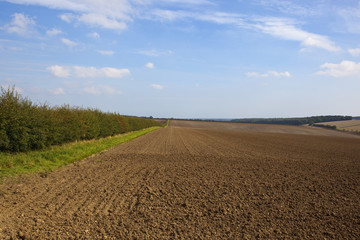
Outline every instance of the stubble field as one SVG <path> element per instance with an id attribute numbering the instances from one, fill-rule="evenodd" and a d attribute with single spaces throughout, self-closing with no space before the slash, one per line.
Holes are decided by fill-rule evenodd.
<path id="1" fill-rule="evenodd" d="M 46 175 L 38 175 L 7 180 L 0 187 L 0 239 L 18 238 L 23 239 L 326 239 L 360 239 L 360 137 L 344 133 L 319 128 L 280 126 L 253 124 L 171 121 L 168 128 L 161 129 L 114 148 L 104 153 L 73 164 Z"/>
<path id="2" fill-rule="evenodd" d="M 329 122 L 323 122 L 319 124 L 322 125 L 326 125 L 335 126 L 340 130 L 350 131 L 359 132 L 360 134 L 360 120 L 356 119 L 356 120 L 339 121 Z"/>

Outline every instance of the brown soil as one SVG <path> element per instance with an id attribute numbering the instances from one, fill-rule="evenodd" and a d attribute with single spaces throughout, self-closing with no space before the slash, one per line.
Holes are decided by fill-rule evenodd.
<path id="1" fill-rule="evenodd" d="M 316 129 L 321 136 L 312 133 L 289 134 L 295 130 L 291 127 L 284 133 L 247 130 L 243 128 L 229 128 L 220 123 L 208 123 L 172 121 L 167 129 L 160 129 L 103 153 L 45 175 L 38 175 L 9 180 L 0 186 L 0 239 L 194 239 L 360 239 L 360 139 L 351 135 L 335 136 L 326 136 L 326 130 Z"/>

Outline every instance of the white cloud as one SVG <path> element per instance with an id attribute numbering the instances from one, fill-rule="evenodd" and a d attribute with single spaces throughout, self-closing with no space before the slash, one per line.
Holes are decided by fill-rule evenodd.
<path id="1" fill-rule="evenodd" d="M 29 37 L 36 33 L 35 29 L 36 23 L 33 19 L 21 13 L 16 13 L 12 15 L 12 20 L 10 24 L 6 25 L 6 27 L 5 27 L 9 33 L 15 33 L 19 35 Z"/>
<path id="2" fill-rule="evenodd" d="M 65 93 L 65 91 L 61 88 L 57 88 L 53 90 L 49 90 L 50 92 L 51 93 L 55 95 L 64 95 Z"/>
<path id="3" fill-rule="evenodd" d="M 276 18 L 258 18 L 253 26 L 254 28 L 259 30 L 265 33 L 282 39 L 287 40 L 297 41 L 301 43 L 301 45 L 308 47 L 315 47 L 323 49 L 329 51 L 337 51 L 341 49 L 338 46 L 326 36 L 321 35 L 308 32 L 301 29 L 297 27 L 295 22 L 290 19 Z"/>
<path id="4" fill-rule="evenodd" d="M 266 73 L 250 72 L 249 71 L 246 75 L 249 77 L 265 77 L 263 78 L 270 77 L 291 77 L 291 74 L 290 73 L 286 71 L 286 72 L 269 71 Z"/>
<path id="5" fill-rule="evenodd" d="M 79 45 L 77 43 L 66 38 L 62 38 L 61 41 L 66 45 L 70 47 L 73 47 Z"/>
<path id="6" fill-rule="evenodd" d="M 100 36 L 97 32 L 94 32 L 87 34 L 87 36 L 93 38 L 97 39 L 101 37 Z"/>
<path id="7" fill-rule="evenodd" d="M 153 69 L 154 68 L 154 64 L 150 62 L 145 65 L 146 68 Z"/>
<path id="8" fill-rule="evenodd" d="M 348 51 L 351 55 L 355 57 L 359 57 L 360 55 L 360 48 L 357 48 L 353 49 L 349 49 Z"/>
<path id="9" fill-rule="evenodd" d="M 127 69 L 121 69 L 106 67 L 107 68 L 102 68 L 100 69 L 103 75 L 104 74 L 106 77 L 111 78 L 121 78 L 125 76 L 130 75 L 130 71 Z"/>
<path id="10" fill-rule="evenodd" d="M 98 50 L 98 53 L 102 54 L 100 55 L 110 56 L 114 55 L 114 52 L 109 50 Z"/>
<path id="11" fill-rule="evenodd" d="M 121 69 L 108 67 L 100 68 L 93 67 L 75 66 L 67 67 L 69 66 L 60 66 L 57 65 L 49 67 L 46 69 L 51 72 L 54 76 L 59 77 L 68 77 L 73 76 L 79 78 L 122 78 L 126 76 L 131 74 L 129 70 L 127 69 Z"/>
<path id="12" fill-rule="evenodd" d="M 50 8 L 50 9 L 65 10 L 73 12 L 74 13 L 66 13 L 59 16 L 62 20 L 68 23 L 75 21 L 84 23 L 91 26 L 105 28 L 115 30 L 123 30 L 127 28 L 127 22 L 132 21 L 130 16 L 134 11 L 131 6 L 128 0 L 104 0 L 100 1 L 88 0 L 67 0 L 63 1 L 47 0 L 11 0 L 14 2 L 20 4 L 34 5 L 38 5 Z"/>
<path id="13" fill-rule="evenodd" d="M 291 77 L 291 74 L 288 72 L 282 72 L 270 71 L 267 73 L 271 76 L 280 77 Z"/>
<path id="14" fill-rule="evenodd" d="M 59 16 L 61 20 L 62 20 L 68 23 L 72 22 L 76 17 L 74 14 L 68 13 L 64 13 L 66 14 L 63 14 Z"/>
<path id="15" fill-rule="evenodd" d="M 76 77 L 81 78 L 94 78 L 100 75 L 100 70 L 94 67 L 75 66 L 74 66 L 71 68 L 73 69 L 73 73 Z"/>
<path id="16" fill-rule="evenodd" d="M 152 86 L 151 84 L 152 88 L 159 90 L 163 90 L 164 88 L 164 86 L 157 84 L 152 84 Z"/>
<path id="17" fill-rule="evenodd" d="M 102 14 L 93 13 L 89 13 L 87 14 L 83 14 L 77 18 L 79 22 L 82 22 L 87 24 L 91 26 L 95 26 L 104 28 L 108 29 L 117 30 L 124 30 L 128 27 L 127 26 L 125 22 L 121 22 L 115 19 L 112 19 Z"/>
<path id="18" fill-rule="evenodd" d="M 110 86 L 106 85 L 99 85 L 97 86 L 89 86 L 84 88 L 83 91 L 86 93 L 93 95 L 105 95 L 103 94 L 110 95 L 121 95 L 122 93 L 122 91 L 116 89 Z"/>
<path id="19" fill-rule="evenodd" d="M 63 33 L 62 31 L 55 28 L 49 30 L 45 33 L 49 36 L 56 36 Z"/>
<path id="20" fill-rule="evenodd" d="M 250 29 L 274 36 L 282 39 L 300 42 L 301 45 L 307 47 L 315 47 L 334 52 L 341 50 L 338 46 L 326 36 L 309 32 L 304 30 L 299 27 L 299 23 L 289 18 L 269 17 L 257 17 L 225 12 L 201 12 L 179 11 L 170 10 L 154 9 L 147 18 L 150 19 L 156 19 L 162 21 L 170 21 L 190 19 L 214 23 L 224 25 L 230 25 L 246 29 Z"/>
<path id="21" fill-rule="evenodd" d="M 268 77 L 268 74 L 265 73 L 263 74 L 255 72 L 249 72 L 245 74 L 249 77 Z"/>
<path id="22" fill-rule="evenodd" d="M 46 69 L 51 72 L 54 76 L 59 77 L 69 77 L 70 75 L 70 71 L 68 67 L 67 67 L 56 65 L 49 67 Z"/>
<path id="23" fill-rule="evenodd" d="M 158 50 L 152 49 L 150 50 L 141 50 L 137 52 L 139 54 L 153 57 L 157 57 L 169 55 L 173 54 L 173 51 L 169 50 Z"/>
<path id="24" fill-rule="evenodd" d="M 355 76 L 359 77 L 360 75 L 360 62 L 358 63 L 351 61 L 345 61 L 345 60 L 338 64 L 329 63 L 325 63 L 319 67 L 326 70 L 317 72 L 317 74 L 322 75 L 326 75 L 334 77 L 344 77 Z"/>

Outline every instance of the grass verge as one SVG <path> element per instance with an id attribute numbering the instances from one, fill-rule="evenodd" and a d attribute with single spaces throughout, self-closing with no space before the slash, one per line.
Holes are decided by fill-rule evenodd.
<path id="1" fill-rule="evenodd" d="M 39 172 L 46 173 L 58 168 L 93 155 L 120 144 L 131 140 L 160 128 L 161 127 L 153 127 L 141 130 L 110 137 L 94 140 L 77 142 L 66 144 L 59 146 L 54 146 L 48 149 L 23 153 L 4 153 L 0 152 L 0 184 L 4 178 L 10 176 L 14 176 L 26 173 Z"/>

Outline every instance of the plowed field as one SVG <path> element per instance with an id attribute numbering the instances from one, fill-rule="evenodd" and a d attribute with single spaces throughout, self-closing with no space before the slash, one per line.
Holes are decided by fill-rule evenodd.
<path id="1" fill-rule="evenodd" d="M 202 239 L 360 239 L 360 137 L 328 130 L 296 127 L 275 126 L 171 121 L 169 127 L 153 132 L 100 154 L 50 173 L 8 180 L 0 186 L 0 239 Z"/>

